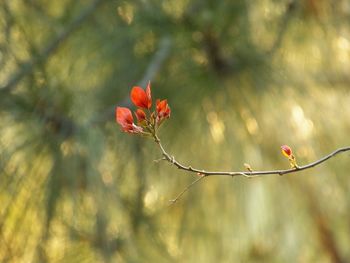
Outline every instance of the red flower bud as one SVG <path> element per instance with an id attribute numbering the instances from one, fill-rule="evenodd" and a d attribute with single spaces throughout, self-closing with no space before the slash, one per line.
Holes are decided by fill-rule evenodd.
<path id="1" fill-rule="evenodd" d="M 150 82 L 149 82 L 146 89 L 144 91 L 141 87 L 137 86 L 133 87 L 130 94 L 131 101 L 138 107 L 146 109 L 150 109 L 152 105 L 151 90 L 150 86 Z"/>
<path id="2" fill-rule="evenodd" d="M 144 111 L 140 109 L 137 109 L 135 113 L 137 119 L 139 123 L 145 121 L 146 119 L 146 115 Z"/>
<path id="3" fill-rule="evenodd" d="M 292 155 L 292 149 L 287 145 L 282 145 L 281 148 L 282 154 L 287 157 L 290 158 Z"/>
<path id="4" fill-rule="evenodd" d="M 158 121 L 161 121 L 163 119 L 169 118 L 170 116 L 171 111 L 166 99 L 161 101 L 159 99 L 156 101 L 156 105 L 157 117 Z"/>

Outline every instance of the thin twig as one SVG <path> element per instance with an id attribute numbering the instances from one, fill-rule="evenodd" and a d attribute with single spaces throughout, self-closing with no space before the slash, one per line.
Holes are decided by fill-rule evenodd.
<path id="1" fill-rule="evenodd" d="M 183 194 L 185 193 L 193 186 L 201 180 L 207 176 L 205 175 L 200 175 L 200 177 L 195 180 L 191 183 L 181 192 L 173 199 L 168 201 L 172 202 L 170 203 L 172 204 L 176 203 Z"/>
<path id="2" fill-rule="evenodd" d="M 174 157 L 167 153 L 162 145 L 160 140 L 158 136 L 154 135 L 155 142 L 157 143 L 165 159 L 170 163 L 175 166 L 179 169 L 198 174 L 201 174 L 207 176 L 216 176 L 220 175 L 227 176 L 243 176 L 251 178 L 251 177 L 255 177 L 267 175 L 275 175 L 273 174 L 281 175 L 298 172 L 309 169 L 318 165 L 324 162 L 338 154 L 343 152 L 350 151 L 350 147 L 344 147 L 340 148 L 321 158 L 311 163 L 301 166 L 296 167 L 298 168 L 284 169 L 274 170 L 252 171 L 208 171 L 200 169 L 194 168 L 191 166 L 186 166 L 177 161 Z"/>

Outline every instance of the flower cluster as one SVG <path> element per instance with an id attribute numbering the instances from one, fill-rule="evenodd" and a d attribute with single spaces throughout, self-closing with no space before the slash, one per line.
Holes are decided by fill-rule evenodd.
<path id="1" fill-rule="evenodd" d="M 149 82 L 145 90 L 137 86 L 133 87 L 130 94 L 130 98 L 133 103 L 137 108 L 134 113 L 136 117 L 136 123 L 134 122 L 134 118 L 130 109 L 123 107 L 116 107 L 115 115 L 116 117 L 116 121 L 121 127 L 124 132 L 137 134 L 144 135 L 155 135 L 157 130 L 164 120 L 169 119 L 171 111 L 166 99 L 162 100 L 157 99 L 156 104 L 155 111 L 151 112 L 152 105 L 151 86 Z"/>

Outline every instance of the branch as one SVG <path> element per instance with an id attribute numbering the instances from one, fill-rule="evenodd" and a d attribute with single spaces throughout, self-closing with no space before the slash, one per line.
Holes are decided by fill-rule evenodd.
<path id="1" fill-rule="evenodd" d="M 234 177 L 235 176 L 244 176 L 250 178 L 266 175 L 271 175 L 276 174 L 281 175 L 298 172 L 312 168 L 324 162 L 338 154 L 343 152 L 350 151 L 350 146 L 340 148 L 314 162 L 301 166 L 298 165 L 291 149 L 288 145 L 282 145 L 281 148 L 283 155 L 288 158 L 291 168 L 289 169 L 269 170 L 253 171 L 249 164 L 244 164 L 247 170 L 245 171 L 208 171 L 187 166 L 176 160 L 174 156 L 170 155 L 164 148 L 159 137 L 158 138 L 157 132 L 162 123 L 170 117 L 171 111 L 166 99 L 162 100 L 157 99 L 155 109 L 153 112 L 152 110 L 151 86 L 150 81 L 145 90 L 141 88 L 137 87 L 132 88 L 130 95 L 133 103 L 138 108 L 135 114 L 137 122 L 134 124 L 134 117 L 130 109 L 125 107 L 116 107 L 116 121 L 121 127 L 122 131 L 131 134 L 153 138 L 162 153 L 162 158 L 154 161 L 158 162 L 164 160 L 175 166 L 179 169 L 187 171 L 192 173 L 196 173 L 200 178 L 194 181 L 183 190 L 172 202 L 176 202 L 188 189 L 204 178 L 209 176 L 222 175 Z"/>
<path id="2" fill-rule="evenodd" d="M 206 176 L 202 175 L 201 176 L 188 185 L 184 190 L 177 195 L 174 199 L 170 200 L 169 200 L 172 204 L 177 202 L 181 197 L 184 193 L 185 193 L 193 186 L 205 177 Z"/>
<path id="3" fill-rule="evenodd" d="M 234 177 L 235 176 L 244 176 L 248 178 L 252 178 L 267 175 L 272 175 L 276 174 L 281 176 L 285 174 L 294 173 L 309 169 L 318 165 L 324 162 L 338 154 L 343 152 L 350 151 L 350 147 L 344 147 L 340 148 L 321 158 L 311 163 L 307 164 L 303 166 L 298 166 L 294 168 L 289 169 L 275 170 L 253 171 L 208 171 L 194 168 L 190 165 L 186 166 L 177 161 L 175 157 L 166 152 L 160 141 L 159 137 L 155 134 L 153 134 L 154 139 L 157 144 L 162 152 L 163 158 L 156 161 L 164 160 L 175 166 L 179 169 L 187 171 L 193 173 L 200 177 L 191 183 L 181 192 L 173 199 L 169 201 L 173 204 L 178 201 L 182 196 L 185 193 L 198 182 L 206 177 L 211 176 L 217 176 L 221 175 Z"/>
<path id="4" fill-rule="evenodd" d="M 208 171 L 195 168 L 191 166 L 186 166 L 177 161 L 175 158 L 165 151 L 158 136 L 156 134 L 154 137 L 155 141 L 158 145 L 164 157 L 162 160 L 166 160 L 179 169 L 194 173 L 198 175 L 202 175 L 203 177 L 219 175 L 228 176 L 244 176 L 249 178 L 262 176 L 267 175 L 275 175 L 273 174 L 281 175 L 298 172 L 309 169 L 318 165 L 324 162 L 338 154 L 343 152 L 350 151 L 350 147 L 346 147 L 340 148 L 323 157 L 320 159 L 313 162 L 296 168 L 276 170 L 249 171 Z"/>
<path id="5" fill-rule="evenodd" d="M 39 53 L 38 57 L 33 58 L 33 59 L 23 63 L 21 67 L 3 87 L 0 87 L 0 95 L 2 91 L 4 93 L 11 92 L 22 79 L 25 76 L 32 73 L 36 65 L 44 60 L 47 60 L 58 48 L 76 29 L 78 29 L 81 24 L 92 14 L 93 14 L 96 9 L 103 1 L 101 0 L 96 0 L 88 7 L 69 25 L 65 31 L 63 31 L 59 34 Z"/>

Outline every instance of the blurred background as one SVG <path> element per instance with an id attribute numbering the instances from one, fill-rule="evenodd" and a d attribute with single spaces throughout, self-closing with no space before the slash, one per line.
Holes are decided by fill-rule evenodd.
<path id="1" fill-rule="evenodd" d="M 291 145 L 300 165 L 311 162 L 340 147 L 349 145 L 350 123 L 350 2 L 346 0 L 244 1 L 214 0 L 137 0 L 133 1 L 105 0 L 1 0 L 0 8 L 0 262 L 350 262 L 350 212 L 349 153 L 344 153 L 313 169 L 284 176 L 265 176 L 249 180 L 243 177 L 210 177 L 197 184 L 174 205 L 168 203 L 197 176 L 180 171 L 164 162 L 153 162 L 162 156 L 154 141 L 123 133 L 115 122 L 114 109 L 116 105 L 130 106 L 129 93 L 133 85 L 144 85 L 151 79 L 153 98 L 167 98 L 173 113 L 159 134 L 166 149 L 182 163 L 209 170 L 244 170 L 243 163 L 249 163 L 255 170 L 289 168 L 289 163 L 280 151 L 280 144 Z"/>

